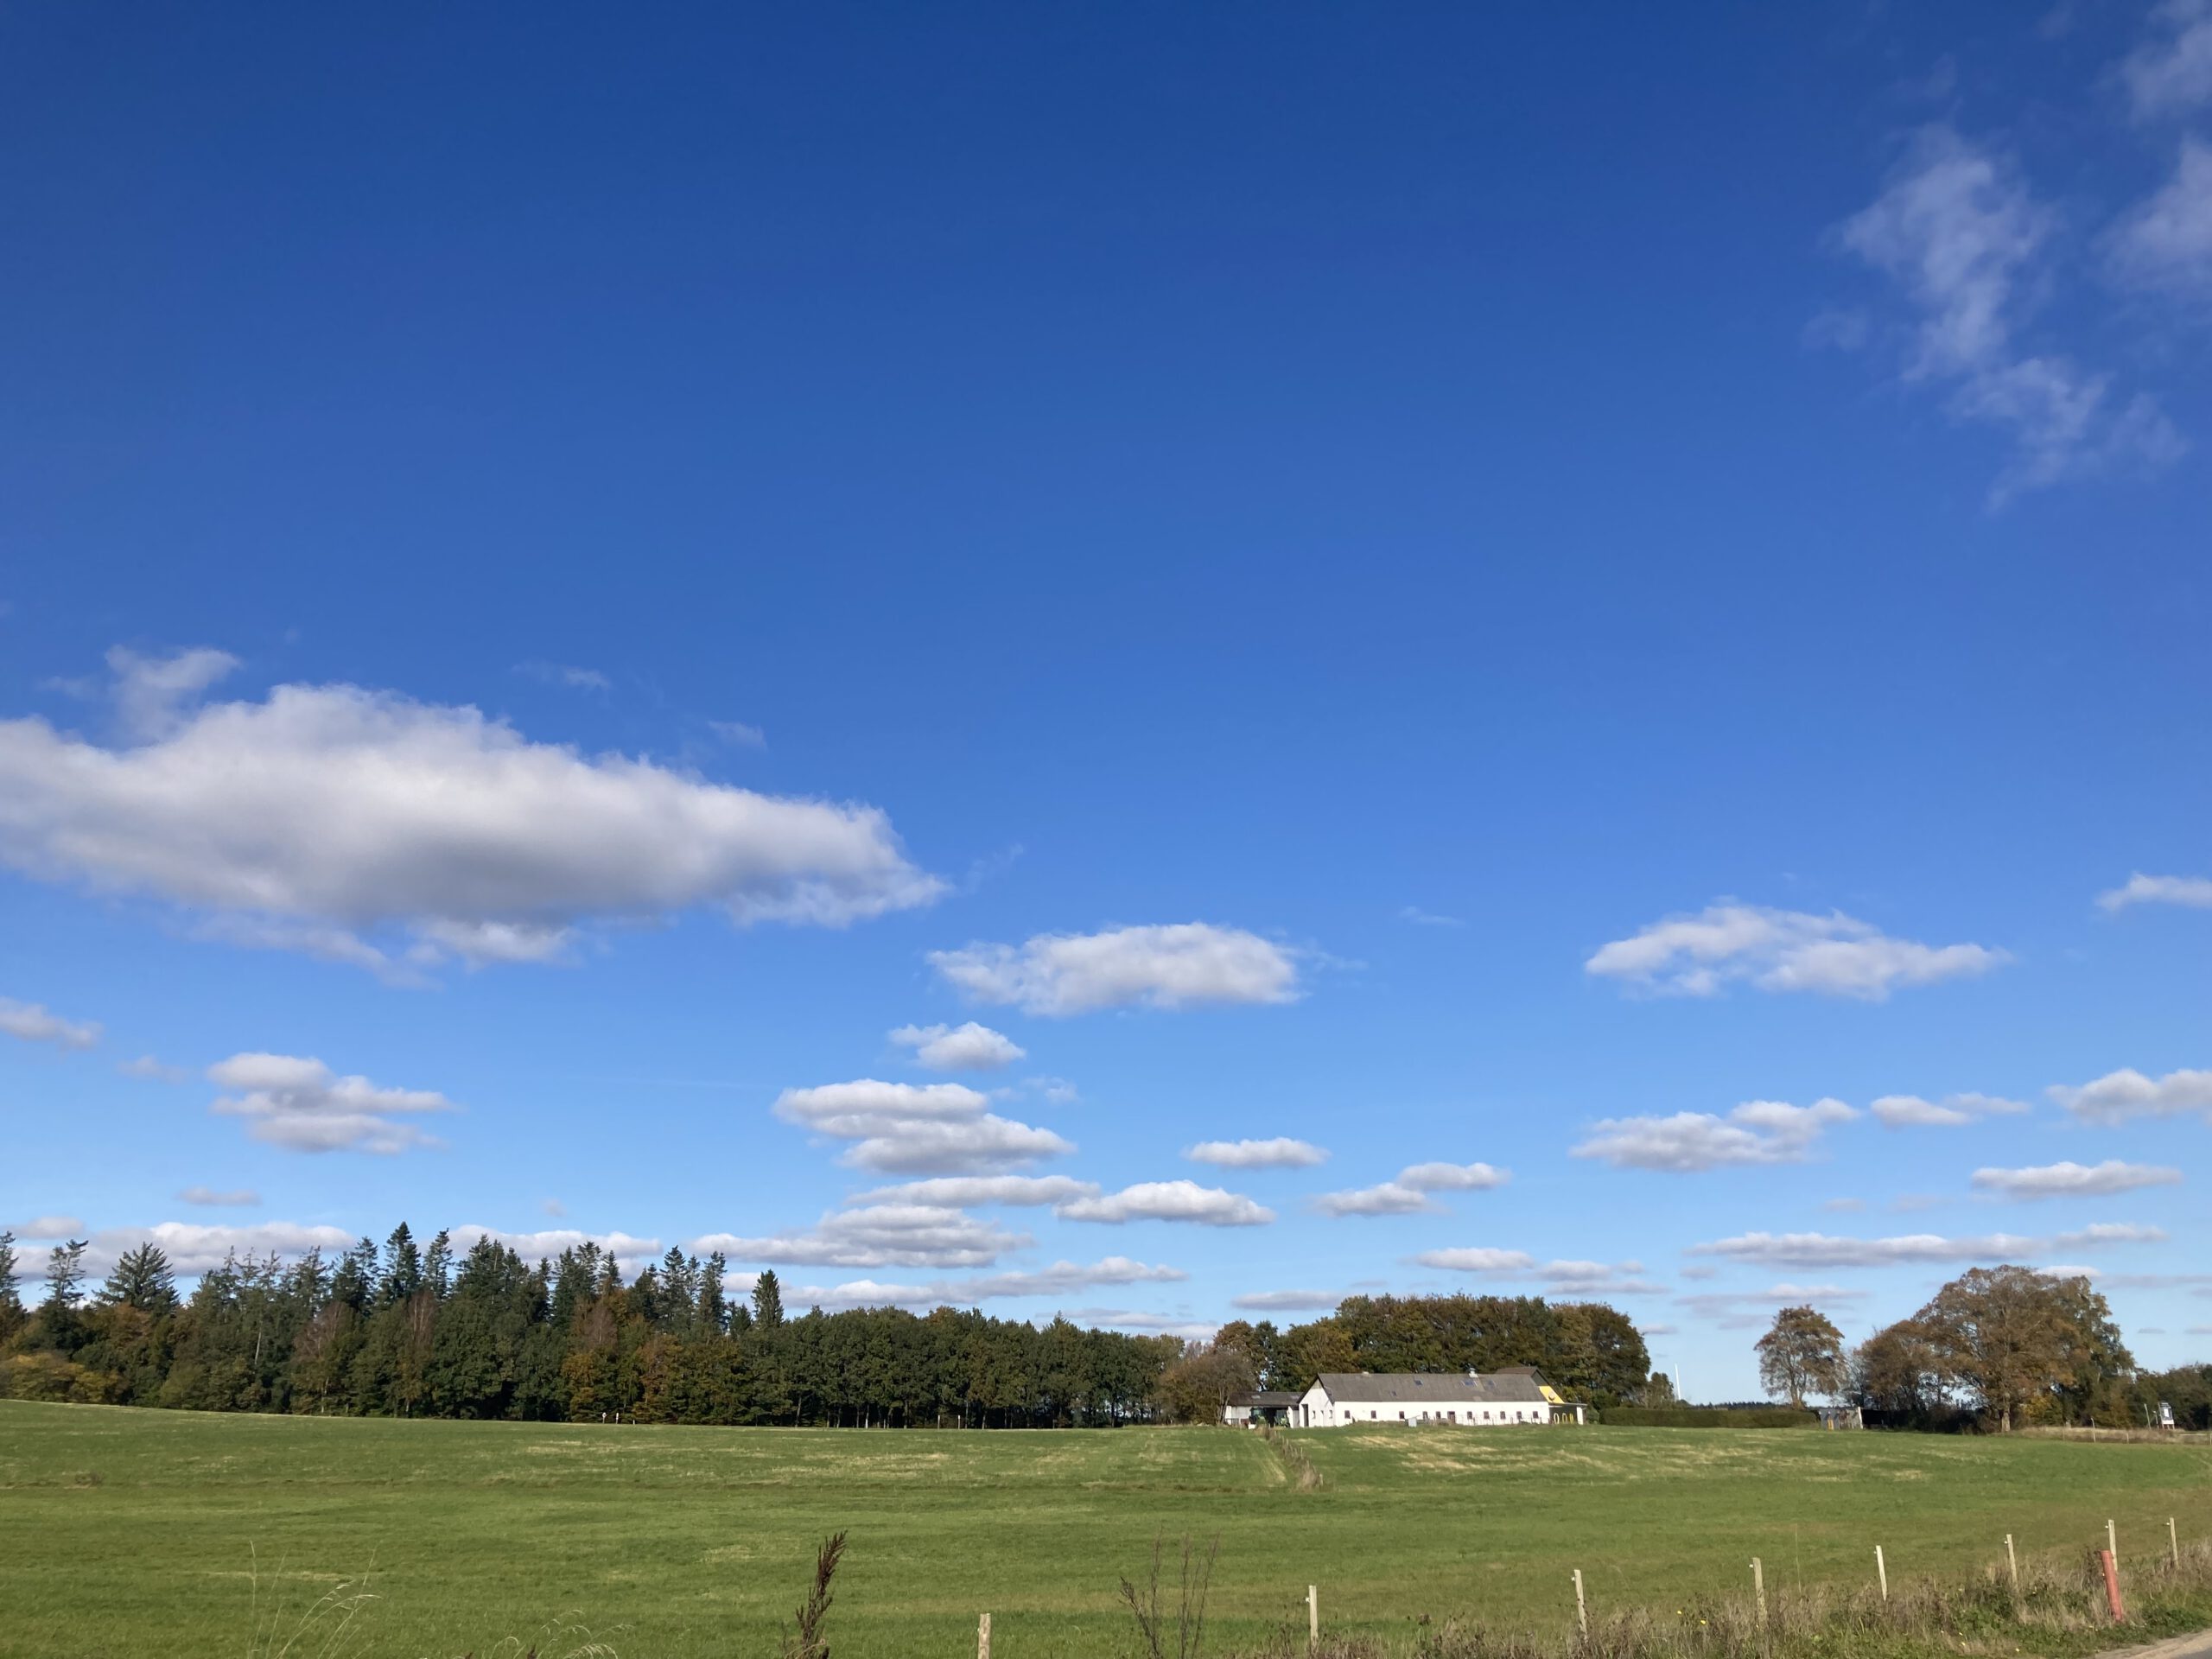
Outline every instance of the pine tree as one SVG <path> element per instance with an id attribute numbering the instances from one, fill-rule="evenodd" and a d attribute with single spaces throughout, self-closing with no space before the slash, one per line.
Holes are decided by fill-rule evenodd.
<path id="1" fill-rule="evenodd" d="M 47 1273 L 48 1294 L 44 1307 L 49 1311 L 73 1311 L 82 1300 L 81 1287 L 85 1274 L 83 1258 L 89 1244 L 86 1240 L 69 1240 L 50 1250 Z"/>
<path id="2" fill-rule="evenodd" d="M 698 1334 L 717 1338 L 723 1334 L 728 1318 L 722 1284 L 727 1263 L 720 1251 L 711 1253 L 698 1273 L 695 1325 Z"/>
<path id="3" fill-rule="evenodd" d="M 423 1279 L 421 1257 L 408 1224 L 403 1221 L 387 1238 L 384 1249 L 382 1274 L 378 1285 L 378 1305 L 388 1307 L 405 1301 L 420 1288 Z"/>
<path id="4" fill-rule="evenodd" d="M 452 1245 L 448 1230 L 442 1229 L 431 1241 L 425 1262 L 423 1275 L 425 1284 L 442 1301 L 449 1292 L 453 1264 Z"/>
<path id="5" fill-rule="evenodd" d="M 764 1330 L 772 1331 L 781 1326 L 785 1318 L 779 1280 L 773 1268 L 762 1271 L 756 1280 L 752 1294 L 753 1323 Z"/>
<path id="6" fill-rule="evenodd" d="M 124 1306 L 150 1314 L 162 1314 L 174 1311 L 178 1305 L 171 1266 L 163 1250 L 150 1242 L 143 1242 L 121 1255 L 97 1299 L 102 1307 Z"/>
<path id="7" fill-rule="evenodd" d="M 0 1231 L 0 1344 L 4 1344 L 23 1323 L 24 1311 L 16 1286 L 18 1262 L 12 1232 Z"/>

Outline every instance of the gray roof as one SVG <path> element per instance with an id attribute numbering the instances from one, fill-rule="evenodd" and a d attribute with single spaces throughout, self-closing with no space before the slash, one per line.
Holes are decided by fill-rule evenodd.
<path id="1" fill-rule="evenodd" d="M 1547 1404 L 1535 1375 L 1527 1370 L 1471 1376 L 1463 1373 L 1407 1374 L 1331 1373 L 1320 1375 L 1317 1381 L 1332 1400 L 1340 1402 L 1448 1406 L 1464 1404 Z"/>

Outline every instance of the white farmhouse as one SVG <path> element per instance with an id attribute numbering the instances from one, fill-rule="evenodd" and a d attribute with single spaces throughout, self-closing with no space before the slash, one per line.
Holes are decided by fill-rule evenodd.
<path id="1" fill-rule="evenodd" d="M 1550 1423 L 1556 1409 L 1561 1417 L 1583 1421 L 1582 1408 L 1567 1403 L 1530 1368 L 1522 1367 L 1485 1376 L 1473 1372 L 1399 1374 L 1323 1373 L 1300 1398 L 1288 1420 L 1295 1427 L 1316 1428 L 1376 1423 L 1492 1427 Z"/>

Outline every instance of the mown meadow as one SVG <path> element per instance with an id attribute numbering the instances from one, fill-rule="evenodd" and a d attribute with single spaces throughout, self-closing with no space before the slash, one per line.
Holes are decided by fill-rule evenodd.
<path id="1" fill-rule="evenodd" d="M 2212 1535 L 2212 1456 L 2202 1444 L 2120 1444 L 1873 1433 L 1642 1429 L 1319 1431 L 1279 1442 L 1217 1428 L 999 1432 L 683 1428 L 257 1416 L 0 1402 L 0 1656 L 232 1656 L 267 1650 L 327 1591 L 367 1581 L 343 1652 L 405 1659 L 486 1653 L 568 1617 L 626 1659 L 772 1655 L 825 1534 L 849 1535 L 829 1628 L 837 1659 L 974 1652 L 976 1614 L 994 1614 L 995 1659 L 1126 1653 L 1131 1632 L 1116 1582 L 1145 1568 L 1155 1537 L 1218 1540 L 1209 1651 L 1304 1628 L 1305 1586 L 1318 1584 L 1325 1628 L 1411 1646 L 1423 1616 L 1561 1638 L 1573 1628 L 1573 1569 L 1583 1571 L 1593 1618 L 1745 1592 L 1753 1554 L 1774 1589 L 1872 1582 L 1873 1545 L 1885 1546 L 1893 1584 L 1989 1569 L 2012 1533 L 2024 1559 L 2079 1558 L 2114 1520 L 2131 1576 L 2163 1557 L 2170 1515 L 2187 1542 Z M 291 1649 L 321 1653 L 327 1619 Z"/>

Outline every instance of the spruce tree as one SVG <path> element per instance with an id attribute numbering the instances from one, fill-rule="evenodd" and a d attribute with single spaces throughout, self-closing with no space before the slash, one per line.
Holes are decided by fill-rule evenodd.
<path id="1" fill-rule="evenodd" d="M 726 1262 L 722 1255 L 717 1251 L 710 1254 L 699 1271 L 696 1297 L 696 1331 L 705 1337 L 723 1335 L 728 1319 L 723 1286 Z"/>
<path id="2" fill-rule="evenodd" d="M 384 1249 L 382 1274 L 378 1288 L 378 1304 L 386 1307 L 406 1301 L 423 1285 L 422 1259 L 408 1224 L 402 1221 L 388 1237 Z"/>
<path id="3" fill-rule="evenodd" d="M 48 1310 L 73 1311 L 82 1300 L 81 1286 L 85 1274 L 83 1258 L 89 1243 L 84 1240 L 70 1240 L 51 1249 L 47 1273 L 48 1294 L 44 1306 Z"/>
<path id="4" fill-rule="evenodd" d="M 174 1311 L 178 1305 L 171 1266 L 163 1250 L 150 1242 L 144 1242 L 123 1254 L 97 1298 L 104 1307 L 124 1306 L 156 1316 Z"/>
<path id="5" fill-rule="evenodd" d="M 4 1344 L 23 1323 L 24 1312 L 16 1285 L 18 1264 L 13 1233 L 0 1230 L 0 1344 Z"/>
<path id="6" fill-rule="evenodd" d="M 752 1294 L 753 1322 L 764 1330 L 773 1331 L 783 1325 L 784 1314 L 779 1282 L 773 1268 L 763 1270 L 757 1278 Z"/>
<path id="7" fill-rule="evenodd" d="M 448 1230 L 442 1229 L 432 1240 L 428 1251 L 423 1271 L 424 1284 L 442 1300 L 448 1294 L 453 1267 L 452 1246 Z"/>

